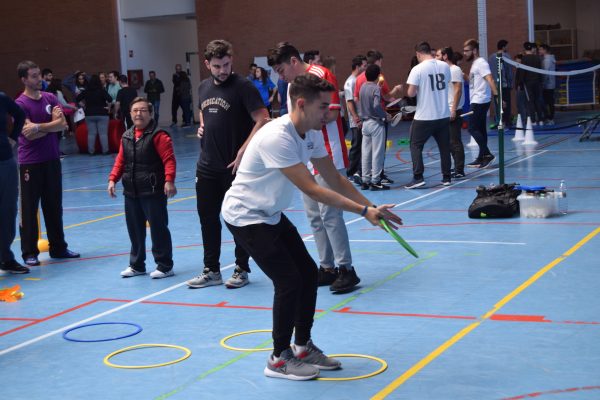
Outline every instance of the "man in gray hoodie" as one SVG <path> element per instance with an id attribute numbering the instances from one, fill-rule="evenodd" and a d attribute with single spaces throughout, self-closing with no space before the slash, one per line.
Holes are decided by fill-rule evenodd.
<path id="1" fill-rule="evenodd" d="M 555 103 L 554 94 L 556 84 L 554 75 L 547 74 L 543 76 L 543 95 L 544 103 L 545 125 L 554 125 L 554 114 L 555 110 L 554 103 Z M 550 48 L 546 43 L 539 46 L 539 53 L 542 58 L 542 66 L 544 70 L 554 72 L 556 69 L 556 63 L 555 56 L 549 52 L 551 52 Z"/>

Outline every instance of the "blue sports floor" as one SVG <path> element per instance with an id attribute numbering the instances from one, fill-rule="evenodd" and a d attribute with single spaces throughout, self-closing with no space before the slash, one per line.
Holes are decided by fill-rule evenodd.
<path id="1" fill-rule="evenodd" d="M 600 141 L 579 142 L 580 127 L 537 133 L 538 147 L 514 146 L 509 132 L 506 141 L 506 181 L 556 188 L 562 178 L 568 185 L 569 214 L 545 219 L 471 220 L 466 215 L 478 185 L 498 182 L 498 169 L 469 171 L 466 179 L 441 187 L 437 148 L 431 140 L 425 150 L 427 188 L 407 191 L 401 186 L 412 179 L 409 146 L 397 144 L 407 133 L 410 122 L 403 122 L 389 135 L 393 145 L 387 150 L 386 171 L 396 182 L 390 191 L 366 193 L 375 204 L 394 203 L 405 224 L 398 232 L 418 251 L 420 259 L 413 258 L 386 233 L 353 214 L 346 214 L 355 267 L 362 282 L 356 291 L 341 295 L 331 294 L 327 287 L 320 288 L 313 339 L 327 354 L 345 354 L 342 370 L 321 373 L 324 380 L 301 382 L 267 378 L 262 374 L 268 352 L 253 351 L 269 346 L 272 296 L 272 284 L 252 262 L 251 284 L 235 291 L 221 286 L 192 290 L 183 283 L 202 270 L 202 244 L 195 200 L 194 180 L 198 146 L 192 130 L 175 130 L 179 193 L 168 205 L 175 258 L 175 277 L 155 281 L 146 276 L 123 279 L 118 275 L 128 264 L 129 241 L 124 221 L 122 196 L 112 200 L 106 193 L 107 177 L 115 157 L 74 154 L 72 139 L 63 141 L 67 155 L 63 160 L 64 224 L 68 247 L 83 254 L 80 260 L 51 260 L 46 252 L 41 254 L 42 265 L 27 275 L 0 276 L 0 287 L 20 285 L 25 297 L 16 303 L 0 303 L 0 369 L 2 396 L 8 399 L 510 399 L 596 399 L 600 397 L 600 167 Z M 116 340 L 96 342 L 65 341 L 62 332 L 78 325 L 109 322 L 138 324 L 143 330 L 139 334 Z M 135 326 L 123 324 L 101 324 L 70 331 L 70 339 L 85 340 L 109 339 L 134 333 Z M 127 366 L 160 364 L 179 359 L 188 348 L 192 356 L 180 362 L 157 368 L 125 369 L 106 366 L 102 359 L 117 350 L 140 344 L 167 344 L 184 348 L 148 347 L 117 354 L 109 362 Z M 317 258 L 299 193 L 286 213 L 305 237 L 308 249 Z M 225 278 L 232 273 L 233 249 L 230 233 L 224 228 L 221 262 Z M 556 126 L 571 124 L 576 118 L 574 113 L 561 113 Z M 497 136 L 490 136 L 490 147 L 497 152 Z M 467 147 L 467 163 L 474 158 L 475 149 Z M 226 349 L 220 342 L 231 334 L 225 345 L 250 351 Z M 148 271 L 155 269 L 148 252 Z M 18 238 L 12 248 L 20 256 Z M 388 369 L 374 376 L 384 363 Z M 465 130 L 463 142 L 470 142 Z"/>

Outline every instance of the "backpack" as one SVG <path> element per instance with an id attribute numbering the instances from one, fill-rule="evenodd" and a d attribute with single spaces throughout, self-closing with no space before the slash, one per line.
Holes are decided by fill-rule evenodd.
<path id="1" fill-rule="evenodd" d="M 468 209 L 468 214 L 469 218 L 509 218 L 519 213 L 519 203 L 517 199 L 522 190 L 515 188 L 516 182 L 509 184 L 505 184 L 489 186 L 488 187 L 481 185 L 476 188 L 477 195 Z"/>

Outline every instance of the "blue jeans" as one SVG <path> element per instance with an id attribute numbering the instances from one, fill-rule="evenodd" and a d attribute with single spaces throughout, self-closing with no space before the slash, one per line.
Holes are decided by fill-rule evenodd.
<path id="1" fill-rule="evenodd" d="M 159 120 L 160 101 L 161 100 L 153 100 L 151 103 L 153 107 L 153 117 L 156 122 L 157 124 Z"/>
<path id="2" fill-rule="evenodd" d="M 105 154 L 109 152 L 108 137 L 109 116 L 98 116 L 92 115 L 90 116 L 86 116 L 85 120 L 88 130 L 88 150 L 89 154 L 94 154 L 95 150 L 96 136 L 98 134 L 100 138 L 101 147 L 101 151 Z"/>

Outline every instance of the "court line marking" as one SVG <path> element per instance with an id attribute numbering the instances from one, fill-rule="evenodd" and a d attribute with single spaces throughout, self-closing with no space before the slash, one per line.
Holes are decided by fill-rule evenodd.
<path id="1" fill-rule="evenodd" d="M 588 234 L 564 253 L 543 267 L 524 282 L 494 305 L 494 307 L 486 313 L 477 321 L 468 325 L 411 367 L 401 375 L 373 396 L 370 400 L 377 400 L 384 399 L 409 379 L 419 372 L 443 353 L 478 327 L 485 321 L 489 319 L 509 302 L 538 280 L 549 271 L 573 254 L 593 238 L 600 233 L 600 226 Z"/>
<path id="2" fill-rule="evenodd" d="M 479 244 L 502 245 L 525 245 L 528 243 L 520 242 L 504 242 L 482 241 L 468 241 L 446 240 L 406 240 L 407 242 L 416 243 L 437 243 L 460 244 Z M 353 242 L 378 243 L 396 243 L 396 241 L 391 239 L 384 239 L 380 240 L 372 239 L 351 239 L 348 241 Z M 313 238 L 306 241 L 315 241 Z"/>

